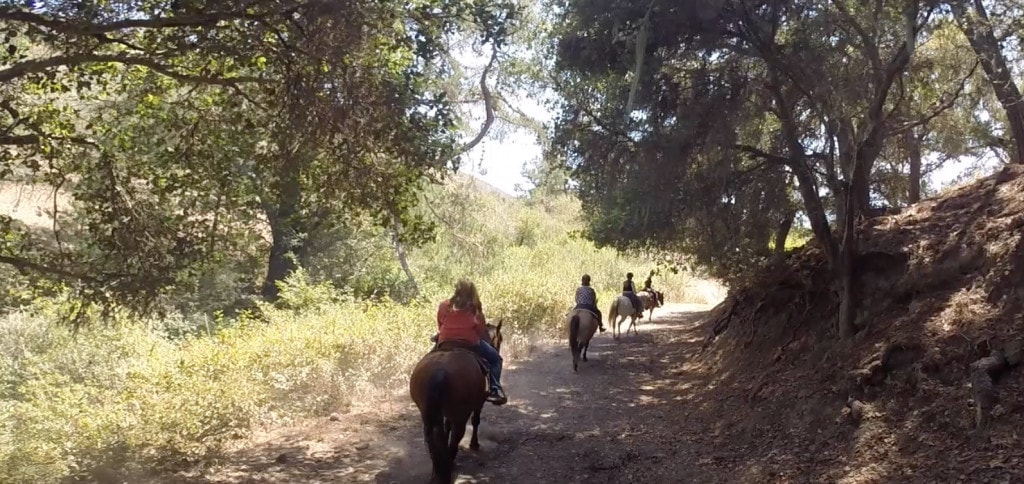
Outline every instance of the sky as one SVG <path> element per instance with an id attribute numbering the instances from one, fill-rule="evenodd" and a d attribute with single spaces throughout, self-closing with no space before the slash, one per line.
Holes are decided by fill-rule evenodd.
<path id="1" fill-rule="evenodd" d="M 526 129 L 507 126 L 499 126 L 497 122 L 487 136 L 478 146 L 466 154 L 460 171 L 470 174 L 511 195 L 518 195 L 517 187 L 528 188 L 529 184 L 523 174 L 524 169 L 542 156 L 542 150 L 535 135 Z M 533 118 L 545 122 L 552 120 L 552 114 L 540 103 L 523 95 L 516 103 L 519 109 Z M 479 107 L 472 110 L 473 118 L 469 125 L 474 131 L 480 128 L 483 117 L 483 108 Z"/>
<path id="2" fill-rule="evenodd" d="M 520 195 L 520 188 L 529 188 L 529 183 L 523 175 L 524 168 L 542 156 L 542 150 L 534 134 L 522 128 L 516 129 L 507 126 L 501 127 L 496 123 L 486 138 L 475 148 L 465 155 L 460 171 L 474 176 L 511 195 Z M 926 184 L 940 190 L 969 181 L 956 179 L 974 166 L 982 165 L 979 175 L 991 173 L 1000 162 L 994 159 L 970 159 L 947 161 L 938 169 L 926 176 Z M 542 103 L 521 94 L 515 102 L 519 109 L 532 117 L 545 123 L 553 119 L 553 114 Z M 468 49 L 460 56 L 465 63 L 481 69 L 487 58 Z M 472 118 L 469 123 L 472 133 L 467 139 L 475 134 L 482 122 L 483 106 L 475 106 L 469 111 Z"/>
<path id="3" fill-rule="evenodd" d="M 539 159 L 542 153 L 541 148 L 533 134 L 520 129 L 503 136 L 499 139 L 488 138 L 467 154 L 462 167 L 460 171 L 470 174 L 511 195 L 518 195 L 517 187 L 527 188 L 529 184 L 523 174 L 523 169 L 533 161 Z"/>

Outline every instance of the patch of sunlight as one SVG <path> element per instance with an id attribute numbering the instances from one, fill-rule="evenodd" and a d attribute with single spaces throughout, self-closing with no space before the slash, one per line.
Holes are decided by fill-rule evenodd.
<path id="1" fill-rule="evenodd" d="M 990 317 L 995 314 L 995 308 L 987 302 L 987 293 L 981 286 L 973 285 L 956 292 L 949 298 L 942 312 L 933 318 L 931 325 L 942 332 L 947 333 L 958 331 L 963 327 L 973 325 Z"/>
<path id="2" fill-rule="evenodd" d="M 899 456 L 894 431 L 884 420 L 873 405 L 865 404 L 864 416 L 857 430 L 852 462 L 844 468 L 845 475 L 835 482 L 843 484 L 852 484 L 886 482 L 891 475 L 893 462 L 882 456 Z"/>
<path id="3" fill-rule="evenodd" d="M 662 399 L 646 395 L 641 395 L 636 399 L 640 405 L 649 405 L 662 403 Z"/>

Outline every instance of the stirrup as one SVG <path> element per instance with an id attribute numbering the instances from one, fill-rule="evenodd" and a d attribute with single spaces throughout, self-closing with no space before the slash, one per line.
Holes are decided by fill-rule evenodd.
<path id="1" fill-rule="evenodd" d="M 497 406 L 504 405 L 508 400 L 503 390 L 493 390 L 487 398 L 487 401 Z"/>

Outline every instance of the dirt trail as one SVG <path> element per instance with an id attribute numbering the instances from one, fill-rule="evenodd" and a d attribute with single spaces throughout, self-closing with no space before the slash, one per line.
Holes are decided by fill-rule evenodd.
<path id="1" fill-rule="evenodd" d="M 709 384 L 686 364 L 703 340 L 696 327 L 706 306 L 668 305 L 655 311 L 654 321 L 641 323 L 639 333 L 614 341 L 608 332 L 597 335 L 590 348 L 590 361 L 582 364 L 578 374 L 573 374 L 567 345 L 563 342 L 541 344 L 527 360 L 506 360 L 504 379 L 511 401 L 503 407 L 486 406 L 480 433 L 482 449 L 477 452 L 468 451 L 469 429 L 458 457 L 459 482 L 539 483 L 714 482 L 726 478 L 714 469 L 725 463 L 699 441 L 716 430 L 687 417 L 701 412 L 700 390 Z M 231 463 L 210 470 L 205 477 L 182 478 L 179 482 L 259 483 L 266 482 L 331 482 L 426 483 L 430 467 L 415 406 L 406 400 L 369 414 L 351 415 L 301 428 L 278 431 L 226 460 Z"/>

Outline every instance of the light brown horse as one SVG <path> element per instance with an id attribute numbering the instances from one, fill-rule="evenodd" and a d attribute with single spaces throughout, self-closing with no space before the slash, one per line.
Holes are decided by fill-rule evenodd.
<path id="1" fill-rule="evenodd" d="M 637 311 L 634 307 L 629 297 L 621 295 L 613 299 L 613 300 L 608 312 L 608 321 L 611 327 L 613 335 L 613 339 L 617 339 L 621 336 L 620 325 L 624 322 L 627 317 L 630 318 L 630 324 L 626 329 L 626 335 L 631 328 L 637 335 L 636 323 L 637 319 L 643 315 L 643 310 Z"/>
<path id="2" fill-rule="evenodd" d="M 455 458 L 466 429 L 467 421 L 472 417 L 473 428 L 470 449 L 478 450 L 480 446 L 478 436 L 481 412 L 489 394 L 488 380 L 482 369 L 482 363 L 474 352 L 451 342 L 438 344 L 438 350 L 426 354 L 414 368 L 410 381 L 410 393 L 421 414 L 424 436 L 432 462 L 431 484 L 448 484 L 453 483 Z M 487 340 L 500 353 L 503 337 L 501 333 L 502 320 L 496 325 L 487 324 Z"/>
<path id="3" fill-rule="evenodd" d="M 600 323 L 596 314 L 584 309 L 577 309 L 568 314 L 567 321 L 569 333 L 569 343 L 573 361 L 573 369 L 575 373 L 578 369 L 578 363 L 581 357 L 584 362 L 587 361 L 587 352 L 590 342 L 594 335 Z"/>

